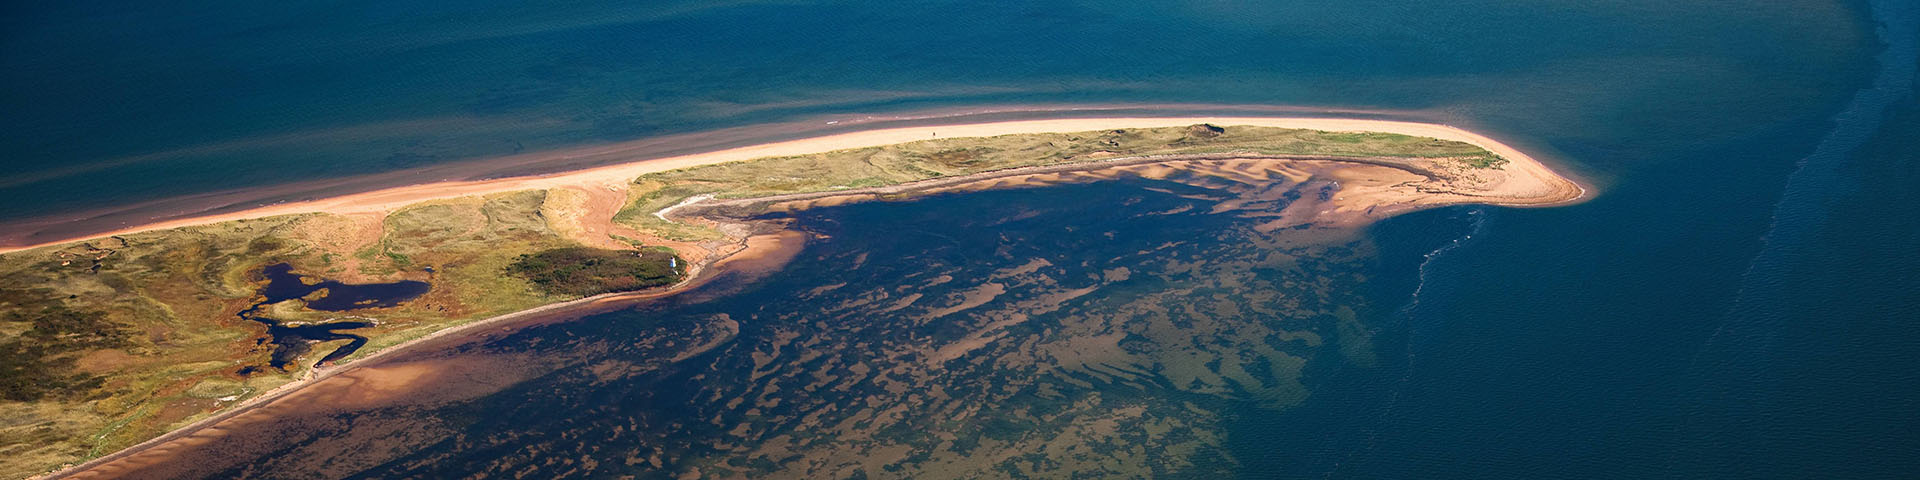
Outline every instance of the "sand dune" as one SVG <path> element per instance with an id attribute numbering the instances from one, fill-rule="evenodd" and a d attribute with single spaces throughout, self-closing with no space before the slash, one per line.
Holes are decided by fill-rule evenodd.
<path id="1" fill-rule="evenodd" d="M 1109 129 L 1172 127 L 1204 123 L 1226 126 L 1243 125 L 1335 131 L 1362 131 L 1391 133 L 1458 141 L 1478 146 L 1507 158 L 1514 178 L 1485 193 L 1505 204 L 1559 204 L 1585 197 L 1585 189 L 1522 152 L 1483 135 L 1445 125 L 1377 120 L 1288 117 L 1195 116 L 1191 117 L 1128 117 L 1031 120 L 878 129 L 779 142 L 694 154 L 645 160 L 555 174 L 472 181 L 433 182 L 300 202 L 292 202 L 235 212 L 148 223 L 93 235 L 2 247 L 0 254 L 94 238 L 252 218 L 314 212 L 345 214 L 387 212 L 428 200 L 522 190 L 564 187 L 594 190 L 623 187 L 634 178 L 647 173 L 765 157 L 797 155 L 894 144 L 926 139 L 1085 131 Z M 566 156 L 578 156 L 579 151 L 569 151 Z"/>

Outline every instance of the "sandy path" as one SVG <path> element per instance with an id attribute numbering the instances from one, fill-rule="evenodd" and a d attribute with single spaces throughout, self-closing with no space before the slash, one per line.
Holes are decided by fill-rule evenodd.
<path id="1" fill-rule="evenodd" d="M 615 249 L 632 248 L 627 244 L 614 237 L 644 238 L 634 231 L 613 221 L 616 214 L 626 205 L 628 186 L 627 182 L 607 182 L 599 185 L 568 185 L 558 187 L 551 192 L 566 192 L 569 196 L 563 201 L 564 207 L 556 210 L 554 216 L 549 218 L 549 224 L 564 223 L 566 228 L 555 228 L 569 237 L 584 244 L 600 248 Z M 553 202 L 557 199 L 550 194 L 548 201 Z"/>
<path id="2" fill-rule="evenodd" d="M 886 145 L 935 138 L 974 137 L 1020 134 L 1068 132 L 1126 128 L 1174 127 L 1205 123 L 1226 126 L 1258 126 L 1336 131 L 1367 131 L 1422 136 L 1470 143 L 1509 159 L 1508 171 L 1533 181 L 1506 182 L 1495 195 L 1509 198 L 1560 197 L 1571 190 L 1573 199 L 1584 198 L 1585 188 L 1559 175 L 1534 158 L 1493 139 L 1461 129 L 1437 124 L 1375 120 L 1287 117 L 1194 116 L 1190 117 L 1127 117 L 1032 120 L 877 129 L 633 162 L 556 174 L 475 181 L 434 182 L 301 202 L 293 202 L 236 212 L 151 223 L 80 238 L 68 238 L 29 245 L 0 247 L 0 254 L 94 238 L 243 219 L 312 212 L 344 214 L 389 212 L 420 201 L 522 190 L 570 187 L 594 191 L 611 184 L 622 184 L 644 174 L 691 167 L 774 156 L 788 156 Z"/>

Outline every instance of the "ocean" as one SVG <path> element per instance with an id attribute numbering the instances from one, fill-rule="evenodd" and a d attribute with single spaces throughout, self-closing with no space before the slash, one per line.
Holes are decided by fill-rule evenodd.
<path id="1" fill-rule="evenodd" d="M 1186 186 L 1136 180 L 831 207 L 795 220 L 827 235 L 785 269 L 704 294 L 517 332 L 460 350 L 411 357 L 533 359 L 489 393 L 426 406 L 398 402 L 274 430 L 287 448 L 248 462 L 286 477 L 312 472 L 299 454 L 363 442 L 407 447 L 334 472 L 380 478 L 516 471 L 552 476 L 735 471 L 764 474 L 828 461 L 829 446 L 891 460 L 872 471 L 930 475 L 975 469 L 1013 476 L 1068 470 L 1259 478 L 1912 478 L 1920 463 L 1920 247 L 1920 103 L 1913 97 L 1920 7 L 1907 2 L 1415 2 L 1366 0 L 1323 5 L 1148 2 L 654 3 L 621 7 L 414 2 L 9 5 L 0 39 L 1 221 L 279 183 L 369 175 L 511 154 L 752 125 L 1002 110 L 1114 107 L 1174 112 L 1266 104 L 1445 123 L 1489 133 L 1589 180 L 1600 194 L 1588 203 L 1554 208 L 1449 207 L 1388 219 L 1346 238 L 1301 240 L 1248 232 L 1240 222 L 1202 214 L 1138 215 L 1179 209 Z M 413 418 L 419 435 L 373 441 L 345 433 L 356 422 Z M 936 347 L 970 344 L 987 324 L 991 341 L 950 359 Z M 933 315 L 973 298 L 989 299 L 967 310 Z M 885 445 L 921 446 L 894 458 Z"/>

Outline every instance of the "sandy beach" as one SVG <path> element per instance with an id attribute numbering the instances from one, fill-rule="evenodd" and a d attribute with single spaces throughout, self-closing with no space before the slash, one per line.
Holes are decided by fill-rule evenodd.
<path id="1" fill-rule="evenodd" d="M 472 181 L 433 182 L 300 202 L 290 202 L 240 211 L 135 225 L 99 234 L 0 247 L 0 254 L 95 238 L 245 219 L 314 212 L 357 214 L 389 212 L 421 201 L 531 189 L 572 188 L 595 190 L 623 189 L 632 179 L 648 173 L 766 157 L 798 155 L 893 144 L 936 138 L 970 137 L 1130 128 L 1174 127 L 1204 123 L 1227 126 L 1240 125 L 1339 131 L 1367 131 L 1429 137 L 1472 144 L 1495 153 L 1513 162 L 1506 168 L 1524 181 L 1507 181 L 1489 195 L 1503 198 L 1502 204 L 1562 204 L 1586 197 L 1586 188 L 1560 175 L 1536 159 L 1499 141 L 1462 129 L 1444 125 L 1397 121 L 1296 117 L 1196 116 L 1192 117 L 1127 117 L 1030 120 L 878 129 L 778 142 L 702 153 L 645 160 L 555 174 Z M 619 150 L 617 144 L 602 149 Z"/>

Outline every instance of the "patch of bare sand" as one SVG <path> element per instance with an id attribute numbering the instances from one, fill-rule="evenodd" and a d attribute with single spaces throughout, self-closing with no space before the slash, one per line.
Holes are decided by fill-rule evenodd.
<path id="1" fill-rule="evenodd" d="M 547 199 L 542 206 L 542 213 L 549 226 L 566 238 L 572 239 L 586 245 L 608 249 L 631 249 L 635 246 L 615 237 L 623 237 L 636 240 L 645 236 L 613 221 L 614 217 L 626 204 L 628 182 L 612 182 L 595 185 L 570 185 L 557 187 L 549 190 Z"/>
<path id="2" fill-rule="evenodd" d="M 348 282 L 365 282 L 376 281 L 374 277 L 362 273 L 361 268 L 364 260 L 353 254 L 362 249 L 376 244 L 385 233 L 384 226 L 385 213 L 373 212 L 355 212 L 357 213 L 313 215 L 293 224 L 287 236 L 307 242 L 319 250 L 332 254 L 332 260 L 337 262 L 328 269 L 329 277 Z"/>

